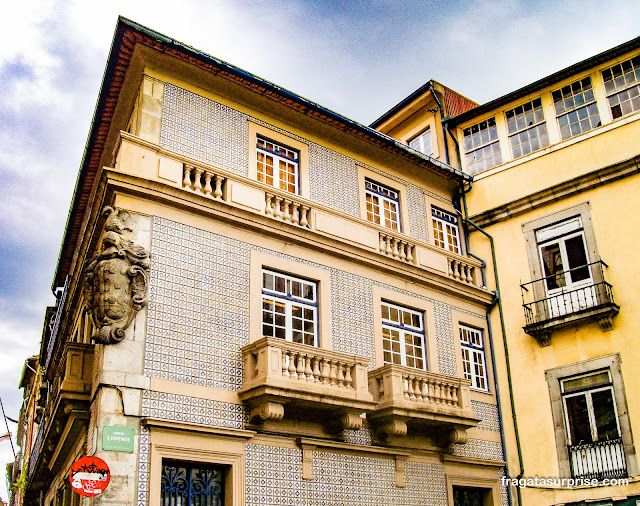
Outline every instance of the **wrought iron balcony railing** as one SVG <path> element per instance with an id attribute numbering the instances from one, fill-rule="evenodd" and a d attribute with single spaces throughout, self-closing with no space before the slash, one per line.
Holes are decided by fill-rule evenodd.
<path id="1" fill-rule="evenodd" d="M 524 328 L 525 332 L 537 338 L 543 346 L 550 343 L 550 331 L 586 318 L 596 319 L 604 331 L 612 329 L 612 317 L 619 311 L 619 307 L 615 304 L 612 285 L 605 280 L 603 267 L 609 267 L 603 261 L 599 260 L 520 285 L 526 324 Z"/>
<path id="2" fill-rule="evenodd" d="M 627 477 L 627 470 L 622 438 L 617 439 L 570 446 L 568 447 L 571 465 L 571 473 L 574 478 L 593 479 L 599 480 L 617 478 L 623 478 Z"/>

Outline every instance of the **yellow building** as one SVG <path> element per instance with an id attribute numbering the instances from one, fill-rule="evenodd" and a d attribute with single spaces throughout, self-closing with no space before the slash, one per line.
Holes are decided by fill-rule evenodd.
<path id="1" fill-rule="evenodd" d="M 233 66 L 127 20 L 119 20 L 54 276 L 59 303 L 46 323 L 40 359 L 46 402 L 27 465 L 25 504 L 51 506 L 81 504 L 68 479 L 73 462 L 85 455 L 100 457 L 110 468 L 110 483 L 105 492 L 81 503 L 96 505 L 222 504 L 231 505 L 297 504 L 402 505 L 508 504 L 491 338 L 486 316 L 495 299 L 486 286 L 483 260 L 468 255 L 453 197 L 472 179 L 446 163 L 447 156 L 427 150 L 426 127 L 441 136 L 441 118 L 415 132 L 421 152 Z M 424 103 L 433 108 L 445 99 L 458 114 L 476 105 L 434 82 Z"/>
<path id="2" fill-rule="evenodd" d="M 640 321 L 637 291 L 640 273 L 633 260 L 640 244 L 635 232 L 640 220 L 640 39 L 635 39 L 445 121 L 450 142 L 458 153 L 458 167 L 474 178 L 462 197 L 472 252 L 486 259 L 494 257 L 499 283 L 500 307 L 491 314 L 501 399 L 507 446 L 509 476 L 526 480 L 516 490 L 524 505 L 596 504 L 636 505 L 640 499 L 640 486 L 635 437 L 640 434 L 640 372 L 640 345 L 635 337 Z M 415 96 L 371 125 L 402 141 L 439 117 L 427 107 L 415 108 Z M 489 288 L 496 287 L 494 269 L 488 268 Z"/>

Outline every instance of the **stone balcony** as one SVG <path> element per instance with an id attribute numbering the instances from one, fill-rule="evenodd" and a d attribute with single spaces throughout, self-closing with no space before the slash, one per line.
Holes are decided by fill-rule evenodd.
<path id="1" fill-rule="evenodd" d="M 91 396 L 94 346 L 90 344 L 65 342 L 59 361 L 51 360 L 49 377 L 53 378 L 50 382 L 43 414 L 29 459 L 27 477 L 30 492 L 33 493 L 46 487 L 64 463 L 62 459 L 76 442 L 79 434 L 86 429 L 90 415 L 89 410 Z M 36 500 L 30 496 L 29 500 Z"/>
<path id="2" fill-rule="evenodd" d="M 266 337 L 243 347 L 245 378 L 239 397 L 249 407 L 251 423 L 259 423 L 269 420 L 277 420 L 287 417 L 317 420 L 322 420 L 327 430 L 334 432 L 346 429 L 360 429 L 362 424 L 361 414 L 372 410 L 375 406 L 367 382 L 367 367 L 369 359 L 286 341 L 282 339 Z"/>
<path id="3" fill-rule="evenodd" d="M 256 216 L 256 221 L 266 218 L 274 230 L 294 234 L 303 240 L 326 243 L 328 249 L 335 251 L 337 240 L 341 247 L 356 247 L 359 255 L 365 255 L 378 263 L 383 256 L 387 259 L 387 265 L 396 269 L 402 269 L 408 274 L 432 278 L 437 285 L 472 293 L 483 300 L 489 296 L 483 280 L 482 261 L 456 254 L 405 234 L 394 231 L 297 195 L 286 192 L 216 166 L 209 165 L 169 151 L 122 131 L 114 161 L 114 171 L 169 186 L 165 192 L 225 211 L 227 218 L 248 211 Z M 155 183 L 154 189 L 162 188 Z"/>
<path id="4" fill-rule="evenodd" d="M 476 426 L 479 421 L 471 408 L 470 395 L 470 380 L 424 371 L 393 364 L 389 364 L 368 373 L 369 388 L 377 407 L 367 415 L 368 420 L 375 428 L 378 435 L 382 437 L 395 436 L 403 436 L 408 434 L 428 436 L 438 444 L 445 446 L 454 443 L 462 443 L 467 441 L 466 429 Z"/>

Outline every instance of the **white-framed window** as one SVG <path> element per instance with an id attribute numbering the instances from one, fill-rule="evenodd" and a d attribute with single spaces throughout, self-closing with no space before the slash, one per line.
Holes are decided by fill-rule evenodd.
<path id="1" fill-rule="evenodd" d="M 601 125 L 590 77 L 586 77 L 562 88 L 552 92 L 558 124 L 560 128 L 561 138 L 564 140 L 588 131 Z"/>
<path id="2" fill-rule="evenodd" d="M 565 418 L 565 426 L 567 433 L 567 440 L 570 445 L 579 445 L 617 439 L 621 437 L 613 388 L 609 370 L 597 372 L 563 379 L 560 382 Z"/>
<path id="3" fill-rule="evenodd" d="M 512 153 L 514 158 L 520 157 L 548 146 L 549 141 L 546 124 L 544 117 L 540 97 L 510 110 L 506 111 L 507 126 Z"/>
<path id="4" fill-rule="evenodd" d="M 317 286 L 315 282 L 269 270 L 263 268 L 262 277 L 262 337 L 275 337 L 298 343 L 314 346 L 318 346 L 318 319 Z"/>
<path id="5" fill-rule="evenodd" d="M 256 143 L 257 171 L 257 180 L 279 189 L 296 194 L 300 194 L 299 175 L 299 153 L 297 151 L 258 136 Z"/>
<path id="6" fill-rule="evenodd" d="M 640 55 L 633 58 L 617 64 L 602 72 L 605 88 L 613 119 L 615 119 L 627 114 L 640 110 Z"/>
<path id="7" fill-rule="evenodd" d="M 487 120 L 467 128 L 463 130 L 465 155 L 468 173 L 472 175 L 476 173 L 493 167 L 502 163 L 501 150 L 496 125 L 495 118 L 491 118 Z"/>
<path id="8" fill-rule="evenodd" d="M 365 182 L 366 216 L 368 221 L 381 225 L 392 230 L 401 231 L 400 220 L 399 192 L 379 183 L 373 181 L 367 178 Z"/>
<path id="9" fill-rule="evenodd" d="M 450 251 L 460 255 L 460 245 L 458 221 L 456 216 L 438 208 L 432 206 L 432 220 L 434 235 L 434 244 L 439 247 Z"/>
<path id="10" fill-rule="evenodd" d="M 488 391 L 488 384 L 487 377 L 483 335 L 482 330 L 460 324 L 460 339 L 464 377 L 472 382 L 471 387 L 483 391 Z"/>
<path id="11" fill-rule="evenodd" d="M 430 128 L 428 128 L 420 134 L 409 141 L 410 147 L 422 153 L 430 156 L 433 152 L 431 134 Z"/>
<path id="12" fill-rule="evenodd" d="M 423 370 L 427 370 L 427 365 L 425 349 L 425 337 L 423 316 L 421 312 L 384 301 L 381 301 L 383 345 L 383 359 L 385 364 L 398 364 Z"/>
<path id="13" fill-rule="evenodd" d="M 596 372 L 560 379 L 560 387 L 571 473 L 573 477 L 602 479 L 607 478 L 619 478 L 628 476 L 621 429 L 617 410 L 615 393 L 610 370 L 601 370 Z"/>

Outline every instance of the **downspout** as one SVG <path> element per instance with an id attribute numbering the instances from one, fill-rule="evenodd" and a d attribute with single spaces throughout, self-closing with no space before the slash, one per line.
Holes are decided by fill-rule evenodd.
<path id="1" fill-rule="evenodd" d="M 524 473 L 524 467 L 514 402 L 511 371 L 503 309 L 500 294 L 497 264 L 493 237 L 469 218 L 466 198 L 466 194 L 472 189 L 473 181 L 471 181 L 467 190 L 464 189 L 464 182 L 461 186 L 461 195 L 464 208 L 464 214 L 463 218 L 465 225 L 471 225 L 489 239 L 491 248 L 494 274 L 496 285 L 496 289 L 494 293 L 494 298 L 486 313 L 487 324 L 492 362 L 492 367 L 500 428 L 500 435 L 505 465 L 506 478 L 510 478 L 508 463 L 503 420 L 493 341 L 493 336 L 490 315 L 496 304 L 498 305 L 505 356 L 512 418 L 514 423 L 514 428 L 520 472 L 517 478 L 521 478 Z M 467 254 L 481 261 L 482 263 L 483 285 L 486 287 L 485 269 L 486 265 L 485 261 L 471 252 L 468 239 L 468 226 L 464 227 Z M 459 168 L 462 170 L 461 158 L 459 144 L 456 138 L 443 122 L 443 128 L 451 137 L 454 143 Z M 507 485 L 507 492 L 508 504 L 512 505 L 511 485 Z M 520 487 L 516 486 L 518 505 L 522 506 L 522 500 Z M 446 144 L 446 133 L 445 135 L 445 146 Z"/>
<path id="2" fill-rule="evenodd" d="M 491 305 L 487 314 L 488 327 L 490 336 L 490 346 L 493 355 L 493 344 L 491 338 L 491 329 L 489 312 L 493 309 L 497 300 L 499 312 L 507 372 L 507 377 L 509 388 L 509 395 L 511 407 L 511 413 L 514 425 L 514 429 L 520 472 L 517 477 L 519 479 L 524 475 L 524 466 L 514 402 L 513 388 L 510 362 L 502 302 L 500 296 L 500 291 L 497 264 L 494 241 L 493 237 L 468 217 L 468 211 L 466 199 L 466 193 L 463 188 L 461 193 L 464 209 L 465 223 L 471 225 L 479 232 L 488 238 L 490 242 L 495 280 L 496 285 L 495 298 Z M 496 374 L 495 355 L 493 363 L 494 380 L 498 405 L 499 418 L 502 427 L 502 420 L 498 390 L 498 383 Z M 503 455 L 507 463 L 506 448 L 503 431 L 501 431 L 501 438 L 503 446 Z M 522 505 L 522 500 L 520 487 L 516 486 L 516 490 L 518 498 L 518 505 Z M 510 487 L 507 487 L 509 501 L 511 505 L 511 496 Z M 507 477 L 509 477 L 507 465 L 505 466 Z"/>
<path id="3" fill-rule="evenodd" d="M 443 135 L 444 140 L 445 158 L 446 164 L 450 165 L 448 145 L 446 130 L 444 119 L 444 113 L 442 103 L 437 96 L 437 95 L 433 86 L 433 81 L 429 81 L 429 90 L 433 96 L 438 106 L 440 112 L 441 120 L 441 124 Z"/>

